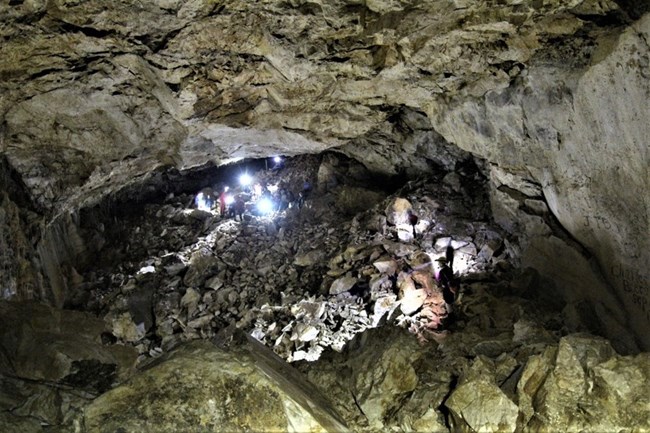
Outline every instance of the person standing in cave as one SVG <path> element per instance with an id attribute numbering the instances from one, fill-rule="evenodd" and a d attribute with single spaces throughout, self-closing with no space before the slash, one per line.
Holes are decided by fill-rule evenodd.
<path id="1" fill-rule="evenodd" d="M 230 216 L 237 220 L 238 216 L 241 223 L 244 219 L 244 214 L 246 205 L 244 199 L 240 193 L 235 197 L 235 201 L 232 204 L 230 210 Z"/>
<path id="2" fill-rule="evenodd" d="M 214 194 L 212 189 L 208 187 L 209 188 L 203 188 L 196 196 L 194 200 L 195 207 L 200 210 L 206 211 L 210 211 L 214 204 Z"/>
<path id="3" fill-rule="evenodd" d="M 445 255 L 446 261 L 453 273 L 453 264 L 454 260 L 455 252 L 454 248 L 451 245 L 451 240 L 446 248 L 445 253 Z"/>
<path id="4" fill-rule="evenodd" d="M 303 183 L 303 186 L 301 192 L 299 193 L 298 206 L 300 209 L 304 205 L 305 201 L 310 194 L 312 190 L 312 186 L 310 182 L 306 179 L 305 179 Z"/>
<path id="5" fill-rule="evenodd" d="M 445 302 L 449 316 L 451 316 L 453 309 L 453 305 L 455 302 L 460 288 L 458 279 L 455 276 L 453 270 L 449 267 L 447 257 L 441 257 L 436 260 L 441 267 L 437 275 L 437 281 L 442 290 L 443 298 Z"/>
<path id="6" fill-rule="evenodd" d="M 410 208 L 407 212 L 407 216 L 409 224 L 412 226 L 413 239 L 417 238 L 416 237 L 416 231 L 415 227 L 417 224 L 419 219 L 413 212 Z"/>
<path id="7" fill-rule="evenodd" d="M 225 186 L 219 196 L 219 200 L 220 212 L 221 217 L 225 217 L 226 216 L 226 212 L 227 202 L 226 204 L 227 198 L 227 193 L 230 187 L 226 186 Z"/>

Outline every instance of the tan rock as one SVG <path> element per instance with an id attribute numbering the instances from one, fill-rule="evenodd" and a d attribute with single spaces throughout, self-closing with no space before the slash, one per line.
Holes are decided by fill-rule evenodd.
<path id="1" fill-rule="evenodd" d="M 101 333 L 110 331 L 109 325 L 102 320 L 87 313 L 54 309 L 43 305 L 30 302 L 24 303 L 1 301 L 0 306 L 0 348 L 7 358 L 4 362 L 0 362 L 0 367 L 8 368 L 3 374 L 35 381 L 40 380 L 57 383 L 71 382 L 80 387 L 104 389 L 119 379 L 125 378 L 133 372 L 137 354 L 133 348 L 120 345 L 112 345 L 106 346 L 101 343 Z"/>
<path id="2" fill-rule="evenodd" d="M 358 282 L 357 278 L 348 276 L 343 277 L 339 278 L 333 282 L 329 289 L 329 293 L 332 295 L 337 295 L 348 291 Z"/>
<path id="3" fill-rule="evenodd" d="M 327 403 L 298 373 L 257 345 L 226 352 L 205 341 L 198 341 L 184 345 L 162 361 L 120 386 L 102 395 L 84 410 L 82 433 L 113 432 L 117 429 L 164 432 L 195 431 L 198 427 L 205 432 L 232 431 L 307 431 L 319 432 L 347 430 Z"/>
<path id="4" fill-rule="evenodd" d="M 453 430 L 467 432 L 474 431 L 497 432 L 506 432 L 515 431 L 517 424 L 517 419 L 519 411 L 517 405 L 508 398 L 499 388 L 495 382 L 495 367 L 492 361 L 484 357 L 478 357 L 469 370 L 461 379 L 459 383 L 445 403 L 450 411 Z"/>

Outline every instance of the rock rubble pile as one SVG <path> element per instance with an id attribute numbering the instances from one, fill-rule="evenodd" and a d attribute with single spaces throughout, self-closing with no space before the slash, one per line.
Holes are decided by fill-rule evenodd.
<path id="1" fill-rule="evenodd" d="M 130 223 L 122 222 L 115 245 L 125 245 L 121 251 L 111 251 L 110 245 L 105 249 L 108 256 L 120 257 L 119 272 L 94 271 L 81 286 L 86 292 L 87 307 L 104 315 L 118 341 L 137 346 L 141 361 L 157 356 L 184 341 L 213 338 L 220 330 L 232 325 L 247 331 L 288 361 L 315 360 L 327 349 L 341 351 L 356 334 L 388 322 L 409 328 L 422 339 L 441 331 L 448 311 L 436 282 L 437 269 L 434 258 L 452 254 L 454 267 L 461 278 L 494 270 L 499 263 L 507 267 L 509 252 L 507 243 L 489 223 L 486 197 L 476 186 L 479 170 L 467 168 L 456 174 L 410 182 L 390 195 L 366 188 L 337 182 L 338 167 L 326 159 L 316 172 L 316 191 L 302 208 L 293 207 L 264 217 L 246 215 L 243 222 L 222 217 L 218 213 L 190 208 L 191 195 L 170 195 L 161 203 L 145 204 L 142 215 Z M 261 173 L 268 178 L 297 177 L 291 165 L 278 173 Z M 355 204 L 372 200 L 376 203 L 364 212 L 353 213 Z M 408 213 L 418 215 L 417 225 L 408 222 Z"/>

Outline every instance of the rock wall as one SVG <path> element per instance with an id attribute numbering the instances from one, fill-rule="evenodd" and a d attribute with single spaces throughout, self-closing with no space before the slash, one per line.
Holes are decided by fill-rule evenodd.
<path id="1" fill-rule="evenodd" d="M 25 299 L 41 298 L 43 287 L 42 282 L 32 260 L 35 256 L 35 252 L 28 238 L 26 223 L 21 217 L 19 208 L 4 192 L 0 197 L 0 260 L 2 264 L 0 268 L 0 298 L 6 299 L 10 298 Z"/>
<path id="2" fill-rule="evenodd" d="M 618 35 L 603 35 L 590 57 L 590 64 L 578 69 L 570 62 L 565 67 L 541 63 L 529 69 L 512 87 L 489 92 L 482 98 L 431 107 L 430 112 L 435 127 L 448 141 L 489 160 L 494 165 L 493 178 L 496 187 L 504 186 L 520 191 L 529 199 L 542 198 L 569 238 L 564 242 L 547 229 L 539 230 L 528 224 L 527 237 L 522 253 L 523 266 L 532 266 L 562 284 L 569 298 L 584 297 L 624 320 L 626 316 L 644 348 L 650 346 L 650 276 L 647 271 L 650 260 L 650 197 L 645 192 L 650 186 L 648 139 L 650 128 L 646 120 L 650 114 L 647 101 L 650 90 L 648 71 L 650 28 L 650 16 L 646 16 Z M 493 196 L 497 208 L 507 201 L 498 190 Z M 582 246 L 587 254 L 577 254 L 574 240 Z M 530 184 L 538 184 L 538 192 L 529 193 Z M 614 287 L 614 298 L 607 288 Z"/>

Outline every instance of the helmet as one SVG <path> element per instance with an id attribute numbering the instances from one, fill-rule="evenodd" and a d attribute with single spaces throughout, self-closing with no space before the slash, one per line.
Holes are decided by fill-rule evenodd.
<path id="1" fill-rule="evenodd" d="M 447 263 L 447 259 L 446 258 L 441 256 L 436 259 L 437 262 L 446 263 Z"/>

